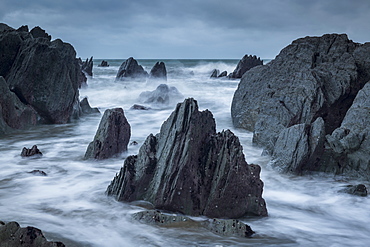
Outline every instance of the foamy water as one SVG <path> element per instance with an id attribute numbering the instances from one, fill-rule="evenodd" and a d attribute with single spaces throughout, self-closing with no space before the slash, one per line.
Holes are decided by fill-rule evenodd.
<path id="1" fill-rule="evenodd" d="M 129 110 L 132 105 L 139 102 L 138 97 L 141 92 L 154 90 L 159 84 L 158 82 L 115 82 L 115 76 L 123 60 L 107 60 L 112 65 L 107 68 L 96 67 L 101 62 L 96 59 L 94 67 L 94 77 L 88 80 L 88 87 L 80 90 L 80 98 L 87 96 L 91 105 L 100 109 L 102 113 L 108 108 L 122 107 L 132 129 L 131 141 L 137 141 L 139 145 L 132 145 L 121 157 L 100 161 L 84 161 L 83 157 L 87 147 L 94 137 L 101 115 L 88 116 L 66 125 L 51 125 L 39 126 L 4 137 L 0 141 L 0 221 L 17 221 L 23 226 L 31 225 L 42 229 L 48 239 L 63 242 L 68 246 L 254 246 L 367 246 L 370 242 L 370 213 L 370 202 L 368 198 L 358 197 L 336 192 L 349 182 L 341 177 L 317 175 L 301 177 L 280 174 L 271 169 L 268 164 L 270 158 L 261 156 L 262 150 L 253 146 L 251 142 L 252 134 L 243 130 L 233 128 L 230 115 L 231 100 L 239 81 L 224 79 L 209 79 L 210 73 L 215 68 L 232 72 L 238 60 L 164 60 L 168 73 L 167 85 L 176 87 L 184 96 L 179 102 L 188 97 L 197 99 L 200 110 L 209 109 L 215 117 L 218 131 L 229 128 L 238 136 L 243 146 L 247 162 L 262 165 L 261 177 L 265 184 L 263 196 L 266 200 L 269 216 L 264 218 L 247 218 L 243 219 L 256 233 L 253 238 L 247 239 L 220 237 L 200 228 L 164 228 L 140 224 L 131 219 L 131 214 L 142 209 L 127 203 L 118 202 L 104 194 L 107 187 L 122 165 L 125 157 L 137 153 L 140 146 L 150 133 L 157 134 L 161 125 L 174 109 L 175 104 L 161 107 L 156 106 L 150 111 Z M 44 153 L 42 158 L 24 159 L 19 156 L 23 147 L 30 147 L 35 144 Z M 148 72 L 157 60 L 138 60 Z M 34 170 L 43 170 L 48 176 L 39 176 L 29 173 Z M 353 184 L 364 181 L 349 181 Z"/>

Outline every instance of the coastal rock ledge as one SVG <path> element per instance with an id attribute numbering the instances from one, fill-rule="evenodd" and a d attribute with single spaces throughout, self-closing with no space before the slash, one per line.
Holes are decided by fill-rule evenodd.
<path id="1" fill-rule="evenodd" d="M 253 68 L 244 74 L 234 95 L 231 110 L 232 119 L 235 127 L 243 128 L 254 132 L 253 142 L 265 148 L 266 152 L 272 156 L 274 165 L 281 171 L 301 174 L 311 171 L 326 172 L 370 179 L 370 138 L 369 117 L 370 43 L 359 44 L 352 41 L 344 34 L 327 34 L 320 37 L 306 37 L 294 41 L 280 52 L 276 58 L 267 64 Z"/>
<path id="2" fill-rule="evenodd" d="M 129 201 L 143 200 L 151 202 L 155 208 L 195 216 L 203 215 L 218 218 L 237 218 L 247 215 L 267 216 L 266 203 L 262 197 L 263 183 L 260 179 L 260 167 L 256 165 L 248 165 L 245 159 L 239 139 L 229 130 L 216 133 L 215 121 L 211 112 L 207 110 L 200 112 L 196 100 L 190 98 L 177 105 L 174 111 L 161 127 L 160 133 L 156 135 L 149 135 L 139 151 L 138 155 L 130 156 L 125 160 L 124 165 L 108 187 L 106 193 L 120 201 Z"/>

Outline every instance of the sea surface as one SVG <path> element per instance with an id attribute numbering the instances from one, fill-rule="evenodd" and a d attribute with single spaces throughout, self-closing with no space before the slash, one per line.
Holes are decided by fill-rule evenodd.
<path id="1" fill-rule="evenodd" d="M 41 229 L 49 240 L 64 242 L 68 246 L 94 246 L 98 247 L 135 246 L 323 246 L 370 246 L 370 199 L 366 197 L 359 197 L 337 192 L 348 184 L 356 184 L 364 181 L 348 181 L 345 177 L 316 174 L 302 177 L 298 176 L 280 174 L 271 168 L 269 156 L 261 156 L 263 150 L 252 145 L 252 133 L 233 127 L 230 114 L 231 100 L 240 80 L 218 79 L 209 79 L 212 69 L 227 70 L 230 74 L 235 68 L 239 60 L 137 60 L 149 72 L 156 61 L 165 61 L 168 75 L 167 85 L 176 87 L 185 97 L 175 99 L 168 105 L 146 105 L 153 108 L 147 111 L 130 110 L 132 104 L 143 104 L 138 99 L 141 92 L 154 90 L 160 83 L 153 81 L 142 82 L 124 81 L 116 82 L 115 77 L 119 67 L 124 60 L 108 60 L 110 67 L 98 67 L 101 61 L 97 58 L 94 62 L 93 77 L 88 79 L 88 86 L 80 90 L 80 98 L 87 97 L 92 107 L 98 107 L 102 113 L 109 108 L 122 107 L 131 126 L 131 141 L 136 141 L 139 145 L 130 145 L 127 152 L 118 157 L 101 161 L 83 160 L 87 146 L 93 139 L 102 115 L 83 116 L 80 120 L 64 125 L 43 125 L 9 135 L 0 139 L 0 221 L 17 221 L 24 227 L 30 225 Z M 143 209 L 132 204 L 119 202 L 105 195 L 105 191 L 110 182 L 123 164 L 125 157 L 138 153 L 138 149 L 150 133 L 158 133 L 162 123 L 167 119 L 177 103 L 191 96 L 197 100 L 200 110 L 209 109 L 215 117 L 218 131 L 229 128 L 238 136 L 242 144 L 247 162 L 262 165 L 261 177 L 265 184 L 263 196 L 266 200 L 269 216 L 262 218 L 243 218 L 242 221 L 250 225 L 256 233 L 252 238 L 246 239 L 218 236 L 202 228 L 180 227 L 159 227 L 138 223 L 131 218 L 132 214 Z M 42 158 L 21 158 L 20 154 L 23 147 L 31 148 L 35 143 L 43 154 Z M 45 171 L 47 177 L 28 173 L 34 170 Z M 196 217 L 200 221 L 206 218 Z"/>

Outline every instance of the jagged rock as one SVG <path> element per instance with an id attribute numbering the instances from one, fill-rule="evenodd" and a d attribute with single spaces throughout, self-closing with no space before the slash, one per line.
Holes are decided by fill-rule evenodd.
<path id="1" fill-rule="evenodd" d="M 100 64 L 100 65 L 97 66 L 99 67 L 109 67 L 109 65 L 107 61 L 103 60 L 102 60 Z"/>
<path id="2" fill-rule="evenodd" d="M 0 73 L 6 80 L 11 90 L 24 104 L 29 105 L 40 115 L 45 123 L 67 123 L 75 113 L 76 107 L 79 103 L 78 98 L 79 74 L 81 73 L 75 50 L 70 44 L 64 43 L 58 39 L 51 42 L 46 38 L 34 38 L 32 34 L 24 31 L 13 30 L 0 33 Z M 34 35 L 39 36 L 38 31 L 38 27 L 34 31 Z"/>
<path id="3" fill-rule="evenodd" d="M 16 30 L 19 32 L 29 32 L 28 26 L 26 25 L 24 25 L 20 27 Z"/>
<path id="4" fill-rule="evenodd" d="M 355 43 L 348 39 L 346 35 L 331 34 L 320 37 L 308 37 L 297 40 L 282 50 L 278 56 L 268 64 L 251 69 L 245 73 L 234 95 L 231 111 L 234 125 L 254 132 L 253 137 L 253 142 L 265 148 L 266 152 L 273 155 L 279 167 L 286 166 L 282 170 L 300 173 L 304 170 L 323 171 L 338 173 L 346 172 L 351 169 L 358 169 L 359 163 L 348 166 L 344 164 L 346 160 L 343 155 L 335 155 L 330 143 L 331 136 L 343 136 L 344 130 L 338 130 L 338 135 L 333 131 L 339 127 L 359 90 L 370 80 L 370 43 L 361 44 Z M 315 121 L 322 117 L 324 128 L 317 129 L 320 141 L 317 146 L 311 147 L 309 130 Z M 350 134 L 352 144 L 359 143 L 361 136 Z M 285 150 L 280 147 L 291 137 L 292 143 L 287 143 Z M 322 136 L 323 133 L 327 135 L 329 146 Z M 366 166 L 361 157 L 362 170 Z M 312 152 L 312 147 L 317 151 Z M 297 154 L 301 155 L 293 158 Z"/>
<path id="5" fill-rule="evenodd" d="M 44 176 L 48 176 L 47 175 L 44 171 L 40 170 L 34 170 L 30 172 L 27 172 L 34 175 Z"/>
<path id="6" fill-rule="evenodd" d="M 93 57 L 91 57 L 89 61 L 89 59 L 86 59 L 86 61 L 82 63 L 82 68 L 81 68 L 83 72 L 87 75 L 91 77 L 93 76 Z"/>
<path id="7" fill-rule="evenodd" d="M 242 78 L 243 74 L 250 69 L 259 65 L 263 65 L 263 60 L 261 60 L 258 56 L 258 58 L 254 55 L 255 56 L 249 55 L 248 57 L 247 53 L 239 62 L 236 68 L 229 76 L 229 78 Z"/>
<path id="8" fill-rule="evenodd" d="M 42 29 L 38 26 L 34 27 L 30 32 L 30 34 L 35 38 L 45 38 L 49 41 L 51 41 L 51 36 L 45 32 L 46 31 Z"/>
<path id="9" fill-rule="evenodd" d="M 256 165 L 248 165 L 245 160 L 242 148 L 237 137 L 229 130 L 216 133 L 215 121 L 211 113 L 207 110 L 199 112 L 197 102 L 193 99 L 187 99 L 182 103 L 177 105 L 176 109 L 163 124 L 158 135 L 149 135 L 141 147 L 137 156 L 130 156 L 126 158 L 124 165 L 108 187 L 106 193 L 120 201 L 126 201 L 145 200 L 151 202 L 157 208 L 189 215 L 204 215 L 209 217 L 236 218 L 246 215 L 254 215 L 263 216 L 267 215 L 266 204 L 262 197 L 263 183 L 260 179 L 260 167 Z"/>
<path id="10" fill-rule="evenodd" d="M 80 106 L 83 114 L 89 114 L 100 113 L 99 109 L 94 107 L 94 108 L 91 107 L 88 101 L 87 97 L 84 97 L 80 102 Z"/>
<path id="11" fill-rule="evenodd" d="M 23 104 L 15 94 L 9 90 L 8 86 L 6 82 L 2 76 L 0 76 L 0 134 L 4 134 L 8 133 L 12 129 L 23 129 L 29 126 L 36 125 L 38 117 L 36 112 L 31 106 Z"/>
<path id="12" fill-rule="evenodd" d="M 142 223 L 153 225 L 163 226 L 168 227 L 188 227 L 197 228 L 202 227 L 218 235 L 230 237 L 250 237 L 255 233 L 249 226 L 238 220 L 232 219 L 228 220 L 224 219 L 211 219 L 203 221 L 197 221 L 193 220 L 189 217 L 181 215 L 171 214 L 166 214 L 161 212 L 157 210 L 149 210 L 136 213 L 132 215 L 134 219 Z"/>
<path id="13" fill-rule="evenodd" d="M 0 225 L 0 246 L 9 247 L 17 247 L 21 246 L 34 247 L 66 247 L 62 242 L 52 242 L 47 240 L 40 229 L 29 226 L 22 229 L 17 222 L 10 222 L 4 225 Z"/>
<path id="14" fill-rule="evenodd" d="M 162 80 L 167 81 L 167 74 L 166 67 L 164 62 L 156 62 L 156 63 L 151 70 L 149 75 L 149 79 L 151 80 L 155 79 L 156 80 Z"/>
<path id="15" fill-rule="evenodd" d="M 227 76 L 227 71 L 225 71 L 221 72 L 218 76 L 218 78 L 225 77 Z"/>
<path id="16" fill-rule="evenodd" d="M 4 23 L 0 23 L 0 32 L 8 31 L 12 31 L 15 29 L 11 27 Z"/>
<path id="17" fill-rule="evenodd" d="M 127 150 L 127 147 L 130 139 L 131 133 L 131 128 L 125 116 L 122 108 L 116 108 L 112 109 L 107 109 L 104 113 L 93 141 L 89 145 L 85 154 L 85 159 L 91 159 L 89 158 L 100 159 L 105 159 L 116 156 L 123 152 Z"/>
<path id="18" fill-rule="evenodd" d="M 359 184 L 355 186 L 353 185 L 349 185 L 347 186 L 343 189 L 338 192 L 341 192 L 346 193 L 359 196 L 366 197 L 368 194 L 366 186 L 363 184 Z"/>
<path id="19" fill-rule="evenodd" d="M 120 67 L 116 76 L 116 81 L 118 80 L 133 79 L 140 80 L 148 78 L 148 74 L 141 65 L 139 65 L 137 61 L 132 57 L 131 57 L 124 61 Z"/>
<path id="20" fill-rule="evenodd" d="M 27 149 L 25 146 L 22 150 L 21 155 L 23 157 L 37 156 L 42 156 L 42 152 L 37 148 L 37 145 L 33 145 L 31 149 Z"/>
<path id="21" fill-rule="evenodd" d="M 152 108 L 148 107 L 141 105 L 135 104 L 129 109 L 136 110 L 149 110 Z"/>
<path id="22" fill-rule="evenodd" d="M 214 69 L 211 74 L 210 78 L 217 78 L 219 74 L 220 71 L 218 69 Z"/>
<path id="23" fill-rule="evenodd" d="M 142 103 L 151 104 L 163 104 L 167 105 L 178 101 L 178 100 L 183 98 L 183 95 L 178 91 L 176 87 L 170 87 L 166 84 L 161 84 L 153 91 L 147 91 L 143 92 L 139 95 L 139 99 Z"/>

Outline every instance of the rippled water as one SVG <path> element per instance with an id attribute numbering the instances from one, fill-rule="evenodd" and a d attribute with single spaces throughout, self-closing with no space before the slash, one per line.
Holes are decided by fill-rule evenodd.
<path id="1" fill-rule="evenodd" d="M 230 116 L 230 107 L 233 94 L 238 84 L 238 80 L 216 79 L 209 79 L 211 71 L 216 68 L 230 72 L 235 68 L 238 60 L 165 60 L 168 72 L 168 85 L 176 87 L 186 97 L 192 97 L 196 99 L 201 110 L 208 109 L 214 114 L 218 131 L 229 128 L 239 137 L 244 149 L 247 162 L 260 164 L 262 168 L 262 178 L 265 184 L 264 195 L 270 216 L 263 218 L 247 218 L 243 219 L 256 233 L 253 238 L 247 239 L 220 237 L 200 228 L 183 227 L 165 228 L 140 224 L 131 219 L 131 214 L 140 210 L 139 206 L 118 202 L 104 194 L 107 187 L 122 165 L 125 156 L 137 153 L 140 145 L 150 133 L 158 133 L 162 123 L 170 114 L 176 105 L 156 107 L 148 111 L 130 110 L 131 105 L 138 103 L 138 96 L 143 91 L 154 90 L 160 83 L 115 82 L 114 79 L 119 66 L 123 60 L 107 60 L 112 65 L 107 68 L 96 67 L 101 61 L 96 59 L 94 67 L 94 77 L 88 80 L 88 87 L 80 90 L 81 98 L 87 96 L 91 105 L 99 108 L 103 113 L 106 108 L 122 107 L 132 129 L 131 141 L 137 141 L 139 145 L 129 147 L 128 152 L 117 158 L 100 161 L 84 161 L 83 157 L 88 144 L 94 137 L 101 115 L 88 116 L 66 125 L 50 125 L 38 126 L 26 131 L 20 131 L 0 139 L 0 219 L 4 221 L 17 221 L 23 226 L 31 225 L 42 229 L 48 239 L 63 242 L 68 246 L 320 246 L 366 246 L 370 244 L 370 200 L 366 197 L 357 197 L 336 192 L 349 183 L 345 178 L 320 175 L 301 177 L 278 174 L 268 166 L 269 158 L 261 156 L 262 150 L 251 145 L 252 134 L 243 130 L 233 128 Z M 30 147 L 35 144 L 44 153 L 43 157 L 39 158 L 24 159 L 19 156 L 23 147 Z M 157 60 L 138 60 L 148 72 Z M 42 169 L 48 176 L 38 176 L 28 172 Z M 364 181 L 349 181 L 353 184 Z"/>

